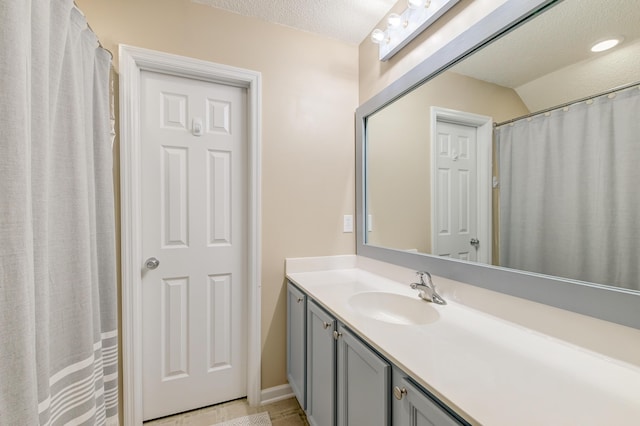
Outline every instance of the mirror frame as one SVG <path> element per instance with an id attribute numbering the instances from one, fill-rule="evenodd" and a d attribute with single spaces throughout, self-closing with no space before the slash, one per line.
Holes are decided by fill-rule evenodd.
<path id="1" fill-rule="evenodd" d="M 627 326 L 640 329 L 640 292 L 597 284 L 487 265 L 369 245 L 365 244 L 366 190 L 365 186 L 366 158 L 365 152 L 366 122 L 368 117 L 432 78 L 480 48 L 563 0 L 507 0 L 505 3 L 455 38 L 404 75 L 357 108 L 355 120 L 356 130 L 356 254 L 416 270 L 427 270 L 436 275 L 506 294 L 522 298 Z"/>

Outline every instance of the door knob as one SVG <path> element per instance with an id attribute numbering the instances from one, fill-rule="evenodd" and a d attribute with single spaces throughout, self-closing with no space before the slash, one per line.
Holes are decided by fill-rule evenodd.
<path id="1" fill-rule="evenodd" d="M 480 243 L 478 239 L 474 238 L 473 237 L 470 241 L 470 244 L 476 248 L 478 248 L 478 247 Z"/>
<path id="2" fill-rule="evenodd" d="M 160 263 L 158 259 L 154 257 L 150 257 L 152 258 L 148 258 L 145 262 L 145 266 L 146 268 L 151 270 L 156 269 L 159 265 Z"/>

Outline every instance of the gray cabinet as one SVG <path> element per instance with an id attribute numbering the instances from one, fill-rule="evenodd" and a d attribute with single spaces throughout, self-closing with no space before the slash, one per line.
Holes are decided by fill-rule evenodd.
<path id="1" fill-rule="evenodd" d="M 432 426 L 458 426 L 467 424 L 408 378 L 406 374 L 368 346 L 358 335 L 341 323 L 330 313 L 290 282 L 287 287 L 287 375 L 293 391 L 307 415 L 307 419 L 312 426 Z"/>
<path id="2" fill-rule="evenodd" d="M 375 426 L 388 426 L 390 418 L 389 401 L 389 393 L 391 377 L 391 369 L 390 364 L 367 346 L 343 325 L 338 323 L 338 365 L 337 386 L 338 426 L 360 425 Z"/>
<path id="3" fill-rule="evenodd" d="M 335 404 L 336 350 L 336 342 L 334 338 L 334 331 L 336 331 L 336 320 L 312 300 L 308 300 L 307 307 L 307 361 L 306 412 L 309 423 L 313 426 L 331 426 L 335 424 Z"/>
<path id="4" fill-rule="evenodd" d="M 287 290 L 287 377 L 293 392 L 302 408 L 306 409 L 306 401 L 305 399 L 306 391 L 306 304 L 307 298 L 305 294 L 290 283 L 288 283 Z"/>
<path id="5" fill-rule="evenodd" d="M 393 404 L 392 408 L 393 414 L 393 426 L 458 426 L 466 424 L 458 421 L 442 407 L 429 396 L 410 381 L 403 372 L 398 369 L 394 368 L 393 373 Z"/>

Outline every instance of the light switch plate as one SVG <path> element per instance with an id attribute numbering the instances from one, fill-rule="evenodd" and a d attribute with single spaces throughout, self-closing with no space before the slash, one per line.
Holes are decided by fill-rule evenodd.
<path id="1" fill-rule="evenodd" d="M 345 233 L 349 233 L 353 232 L 353 216 L 351 215 L 344 215 L 343 220 L 343 232 Z"/>

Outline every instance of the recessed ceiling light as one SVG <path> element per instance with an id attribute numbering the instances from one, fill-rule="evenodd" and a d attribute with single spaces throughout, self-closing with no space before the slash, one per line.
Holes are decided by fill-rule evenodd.
<path id="1" fill-rule="evenodd" d="M 613 39 L 610 39 L 602 41 L 599 42 L 593 45 L 591 49 L 592 52 L 601 52 L 612 48 L 619 44 L 622 41 L 621 38 L 617 38 Z"/>

